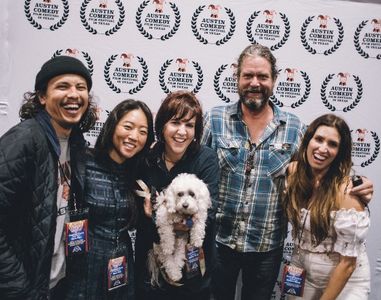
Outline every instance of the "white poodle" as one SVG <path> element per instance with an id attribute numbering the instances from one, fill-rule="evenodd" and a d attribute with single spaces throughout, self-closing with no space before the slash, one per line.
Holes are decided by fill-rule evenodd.
<path id="1" fill-rule="evenodd" d="M 212 204 L 207 186 L 204 182 L 192 174 L 181 173 L 177 176 L 166 189 L 157 198 L 157 203 L 154 208 L 156 215 L 156 224 L 160 238 L 160 244 L 154 244 L 153 251 L 154 258 L 150 257 L 149 268 L 151 272 L 153 285 L 158 283 L 158 267 L 156 261 L 165 271 L 166 275 L 170 281 L 176 282 L 182 278 L 182 269 L 185 265 L 186 255 L 185 248 L 188 243 L 192 246 L 197 247 L 201 247 L 204 240 L 208 208 L 210 208 Z M 174 223 L 185 223 L 190 229 L 188 234 L 176 234 L 174 228 Z"/>

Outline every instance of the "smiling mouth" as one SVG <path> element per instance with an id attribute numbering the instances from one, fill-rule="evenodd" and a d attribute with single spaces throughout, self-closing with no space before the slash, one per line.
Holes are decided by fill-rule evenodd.
<path id="1" fill-rule="evenodd" d="M 69 103 L 71 104 L 66 104 L 62 105 L 63 108 L 68 111 L 73 111 L 75 112 L 79 110 L 81 106 L 82 105 L 80 105 L 77 103 Z"/>

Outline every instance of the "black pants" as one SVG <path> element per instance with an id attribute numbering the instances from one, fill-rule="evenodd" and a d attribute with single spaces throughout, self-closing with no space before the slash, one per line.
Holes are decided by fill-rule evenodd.
<path id="1" fill-rule="evenodd" d="M 271 299 L 272 292 L 279 272 L 283 251 L 282 247 L 268 252 L 251 252 L 243 253 L 235 251 L 228 247 L 218 243 L 218 247 L 217 251 L 218 265 L 213 277 L 213 290 L 216 300 L 234 300 L 237 280 L 240 270 L 242 270 L 242 281 L 241 300 L 267 300 Z"/>
<path id="2" fill-rule="evenodd" d="M 67 282 L 65 278 L 63 278 L 58 282 L 56 286 L 49 290 L 49 299 L 52 300 L 64 300 L 66 295 L 67 289 Z"/>

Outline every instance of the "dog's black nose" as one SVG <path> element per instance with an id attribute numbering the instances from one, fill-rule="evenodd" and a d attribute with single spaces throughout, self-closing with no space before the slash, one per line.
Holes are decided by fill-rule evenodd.
<path id="1" fill-rule="evenodd" d="M 183 206 L 182 204 L 183 208 L 185 208 L 185 209 L 189 207 L 189 205 L 186 201 L 184 204 L 183 202 Z"/>

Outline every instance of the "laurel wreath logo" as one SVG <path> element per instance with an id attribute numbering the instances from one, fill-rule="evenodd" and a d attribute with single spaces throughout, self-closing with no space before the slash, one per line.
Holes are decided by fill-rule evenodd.
<path id="1" fill-rule="evenodd" d="M 305 82 L 305 92 L 301 98 L 301 99 L 291 105 L 292 108 L 295 108 L 301 106 L 308 98 L 310 94 L 311 90 L 311 82 L 307 73 L 302 71 L 300 71 L 301 75 Z"/>
<path id="2" fill-rule="evenodd" d="M 236 22 L 235 17 L 233 13 L 230 9 L 225 7 L 224 9 L 228 16 L 230 21 L 230 28 L 228 32 L 224 37 L 219 40 L 218 40 L 214 43 L 219 46 L 224 44 L 229 41 L 232 37 L 235 31 L 236 27 Z M 206 5 L 202 5 L 197 8 L 192 17 L 191 22 L 191 28 L 193 33 L 197 40 L 204 44 L 208 44 L 210 42 L 200 34 L 197 28 L 197 20 L 200 14 L 204 9 Z"/>
<path id="3" fill-rule="evenodd" d="M 135 21 L 138 29 L 141 34 L 148 39 L 153 39 L 153 36 L 144 29 L 142 23 L 142 19 L 141 21 L 142 14 L 145 8 L 150 2 L 150 0 L 146 0 L 139 6 L 136 14 Z"/>
<path id="4" fill-rule="evenodd" d="M 165 83 L 165 73 L 170 64 L 172 63 L 173 59 L 169 59 L 171 60 L 166 60 L 166 61 L 161 68 L 159 74 L 159 82 L 160 86 L 164 92 L 164 93 L 169 94 L 170 92 L 170 90 L 168 88 Z"/>
<path id="5" fill-rule="evenodd" d="M 273 51 L 278 49 L 282 47 L 287 41 L 290 35 L 290 23 L 286 15 L 282 13 L 279 13 L 284 24 L 285 32 L 281 40 L 276 44 L 271 46 L 270 49 Z M 261 12 L 262 11 L 255 11 L 249 18 L 247 22 L 246 28 L 246 32 L 248 39 L 249 40 L 251 44 L 256 44 L 258 43 L 255 39 L 253 35 L 252 30 L 253 23 L 256 18 Z"/>
<path id="6" fill-rule="evenodd" d="M 343 26 L 340 20 L 336 18 L 333 18 L 334 21 L 338 29 L 338 38 L 335 44 L 329 49 L 324 51 L 324 55 L 329 55 L 335 52 L 340 46 L 341 45 L 344 38 L 344 31 Z"/>
<path id="7" fill-rule="evenodd" d="M 305 84 L 305 91 L 302 97 L 297 101 L 291 104 L 291 106 L 292 108 L 296 108 L 302 105 L 308 98 L 310 94 L 311 90 L 311 83 L 308 75 L 306 72 L 300 71 L 301 75 L 304 80 Z M 284 105 L 284 103 L 278 99 L 277 98 L 275 95 L 272 95 L 269 99 L 276 105 L 279 107 L 283 107 Z M 283 71 L 280 68 L 279 72 Z"/>
<path id="8" fill-rule="evenodd" d="M 96 33 L 97 35 L 97 30 L 91 27 L 87 21 L 86 18 L 86 14 L 85 16 L 87 6 L 91 0 L 85 0 L 82 4 L 80 10 L 80 19 L 83 25 L 87 31 L 95 35 Z"/>
<path id="9" fill-rule="evenodd" d="M 378 136 L 376 132 L 371 131 L 372 138 L 374 139 L 375 144 L 375 148 L 373 153 L 371 157 L 366 161 L 362 163 L 361 162 L 361 167 L 365 167 L 369 165 L 373 162 L 374 162 L 378 155 L 380 151 L 380 141 Z"/>
<path id="10" fill-rule="evenodd" d="M 329 110 L 334 111 L 337 109 L 329 103 L 326 96 L 326 91 L 328 84 L 332 78 L 333 78 L 335 74 L 329 74 L 325 79 L 323 82 L 320 93 L 321 97 L 323 103 Z"/>
<path id="11" fill-rule="evenodd" d="M 137 57 L 138 60 L 141 65 L 143 72 L 142 80 L 140 82 L 137 87 L 134 88 L 129 90 L 128 93 L 130 94 L 134 94 L 140 91 L 145 85 L 148 79 L 148 73 L 149 75 L 148 68 L 148 67 L 144 59 L 138 56 Z"/>
<path id="12" fill-rule="evenodd" d="M 174 14 L 175 18 L 174 24 L 172 28 L 168 33 L 161 36 L 157 39 L 164 41 L 172 37 L 178 30 L 180 26 L 181 20 L 181 15 L 177 6 L 173 3 L 169 2 L 169 4 Z M 145 37 L 150 40 L 154 38 L 153 37 L 150 33 L 145 30 L 142 24 L 142 14 L 145 8 L 150 2 L 150 0 L 146 0 L 139 6 L 136 15 L 135 19 L 136 25 L 140 33 Z"/>
<path id="13" fill-rule="evenodd" d="M 340 20 L 336 18 L 333 18 L 338 30 L 338 38 L 336 42 L 331 48 L 324 51 L 323 54 L 325 55 L 329 55 L 335 52 L 340 46 L 341 45 L 344 38 L 344 31 L 343 26 Z M 307 28 L 308 26 L 312 21 L 315 17 L 313 16 L 309 16 L 305 21 L 302 26 L 301 31 L 301 36 L 300 34 L 302 44 L 305 49 L 312 54 L 316 54 L 317 52 L 315 49 L 310 46 L 307 40 L 306 35 Z"/>
<path id="14" fill-rule="evenodd" d="M 107 84 L 110 88 L 112 90 L 117 93 L 121 93 L 123 91 L 113 83 L 110 78 L 110 69 L 112 64 L 118 56 L 118 54 L 114 54 L 116 55 L 111 55 L 111 56 L 106 63 L 104 70 L 104 77 Z M 149 73 L 148 71 L 148 67 L 145 61 L 142 57 L 137 56 L 137 58 L 142 68 L 143 72 L 142 80 L 140 82 L 136 87 L 131 89 L 127 92 L 125 93 L 134 94 L 138 92 L 144 87 L 147 82 Z"/>
<path id="15" fill-rule="evenodd" d="M 354 44 L 355 48 L 360 55 L 366 59 L 370 57 L 368 53 L 367 53 L 361 48 L 359 40 L 359 37 L 362 30 L 368 22 L 367 19 L 366 21 L 362 21 L 356 29 L 355 31 L 354 38 Z"/>
<path id="16" fill-rule="evenodd" d="M 63 15 L 61 19 L 55 24 L 50 26 L 49 28 L 52 32 L 53 31 L 57 29 L 58 29 L 64 25 L 67 20 L 67 19 L 69 15 L 69 4 L 67 0 L 62 0 L 63 6 Z"/>
<path id="17" fill-rule="evenodd" d="M 221 65 L 216 72 L 214 78 L 214 89 L 218 97 L 223 101 L 227 103 L 228 103 L 231 101 L 228 97 L 223 94 L 220 88 L 219 80 L 222 73 L 227 67 L 228 66 L 226 63 L 225 65 Z"/>
<path id="18" fill-rule="evenodd" d="M 119 12 L 119 18 L 115 26 L 103 33 L 107 36 L 109 36 L 117 32 L 122 26 L 124 22 L 125 14 L 125 10 L 123 4 L 121 0 L 115 0 L 116 5 L 118 6 Z M 87 6 L 91 0 L 84 0 L 84 1 L 81 6 L 80 11 L 80 19 L 82 24 L 88 32 L 89 32 L 95 35 L 99 32 L 89 24 L 86 19 L 86 10 Z"/>
<path id="19" fill-rule="evenodd" d="M 370 55 L 361 48 L 359 38 L 362 30 L 368 22 L 368 20 L 364 21 L 362 21 L 356 29 L 354 36 L 354 44 L 355 48 L 360 55 L 366 59 L 371 57 L 370 56 Z M 378 54 L 375 58 L 377 59 L 381 59 L 381 54 Z"/>
<path id="20" fill-rule="evenodd" d="M 165 73 L 167 69 L 171 64 L 173 60 L 174 59 L 168 59 L 170 60 L 166 60 L 162 67 L 160 68 L 159 75 L 159 83 L 161 88 L 164 92 L 164 93 L 168 94 L 172 91 L 170 91 L 165 83 Z M 203 82 L 203 74 L 202 70 L 200 66 L 197 62 L 191 61 L 193 66 L 196 70 L 198 78 L 195 88 L 191 91 L 195 94 L 201 89 Z"/>
<path id="21" fill-rule="evenodd" d="M 106 31 L 104 35 L 109 36 L 117 32 L 122 26 L 124 22 L 125 14 L 125 10 L 123 4 L 121 0 L 115 0 L 116 5 L 118 6 L 119 12 L 119 17 L 118 21 L 114 27 Z"/>
<path id="22" fill-rule="evenodd" d="M 236 26 L 236 22 L 235 17 L 232 11 L 226 7 L 224 8 L 230 20 L 230 28 L 226 36 L 221 39 L 217 41 L 216 40 L 216 45 L 219 45 L 217 46 L 224 44 L 231 39 L 235 31 Z"/>
<path id="23" fill-rule="evenodd" d="M 197 62 L 192 61 L 192 63 L 196 70 L 197 71 L 198 79 L 197 83 L 194 89 L 193 88 L 193 93 L 195 94 L 201 89 L 203 82 L 203 74 L 202 70 L 200 66 Z"/>
<path id="24" fill-rule="evenodd" d="M 359 77 L 354 75 L 353 76 L 354 80 L 357 86 L 357 91 L 358 89 L 357 95 L 354 101 L 349 105 L 343 108 L 342 112 L 347 112 L 353 109 L 357 106 L 360 101 L 362 97 L 363 91 L 362 83 Z M 335 107 L 329 103 L 328 102 L 326 95 L 326 89 L 330 81 L 334 76 L 336 74 L 329 74 L 325 79 L 323 82 L 320 93 L 321 97 L 323 103 L 329 110 L 334 111 L 336 110 L 336 107 Z"/>
<path id="25" fill-rule="evenodd" d="M 306 50 L 312 54 L 316 54 L 318 52 L 308 44 L 306 37 L 306 33 L 308 25 L 311 23 L 314 18 L 314 16 L 309 16 L 302 25 L 301 32 L 301 41 L 303 46 Z"/>
<path id="26" fill-rule="evenodd" d="M 64 25 L 67 20 L 69 13 L 69 5 L 68 0 L 62 0 L 63 6 L 63 15 L 61 19 L 55 24 L 50 26 L 49 29 L 52 31 L 58 29 Z M 30 6 L 31 0 L 26 0 L 24 6 L 24 12 L 25 14 L 27 19 L 32 26 L 39 30 L 43 28 L 42 25 L 35 21 L 30 11 Z"/>

